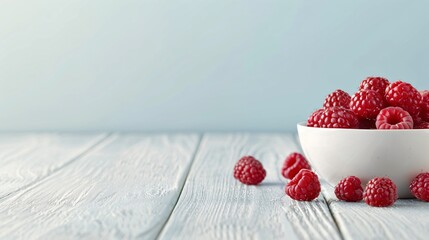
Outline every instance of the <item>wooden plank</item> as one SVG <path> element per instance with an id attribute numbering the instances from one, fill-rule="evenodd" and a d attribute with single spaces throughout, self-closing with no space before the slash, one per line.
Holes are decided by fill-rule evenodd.
<path id="1" fill-rule="evenodd" d="M 169 220 L 160 235 L 160 239 L 339 239 L 340 235 L 325 203 L 323 197 L 311 202 L 297 202 L 285 197 L 284 189 L 285 183 L 279 171 L 285 156 L 297 148 L 292 135 L 280 134 L 209 134 L 204 136 L 199 150 L 179 200 Z M 267 177 L 260 186 L 246 186 L 235 180 L 232 175 L 234 163 L 243 155 L 252 155 L 261 160 L 267 171 Z"/>
<path id="2" fill-rule="evenodd" d="M 15 239 L 31 239 L 35 238 L 46 239 L 123 239 L 136 238 L 151 239 L 155 238 L 169 216 L 176 202 L 186 177 L 199 141 L 198 135 L 130 135 L 113 135 L 92 150 L 89 154 L 77 159 L 71 164 L 25 190 L 0 202 L 0 238 Z M 42 159 L 32 159 L 37 162 Z"/>
<path id="3" fill-rule="evenodd" d="M 16 134 L 6 134 L 2 133 L 0 137 L 0 200 L 23 189 L 43 179 L 53 173 L 59 170 L 89 150 L 107 136 L 106 134 L 41 134 L 26 134 L 22 133 Z"/>
<path id="4" fill-rule="evenodd" d="M 427 239 L 429 235 L 429 203 L 410 199 L 400 199 L 392 207 L 382 208 L 370 207 L 363 202 L 353 203 L 349 203 L 337 200 L 334 194 L 334 188 L 324 182 L 323 187 L 323 193 L 327 200 L 340 229 L 345 239 Z"/>

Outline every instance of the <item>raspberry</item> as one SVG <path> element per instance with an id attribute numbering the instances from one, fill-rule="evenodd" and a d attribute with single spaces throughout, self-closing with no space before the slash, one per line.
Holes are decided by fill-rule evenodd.
<path id="1" fill-rule="evenodd" d="M 336 107 L 334 106 L 342 107 L 348 109 L 349 107 L 351 98 L 349 94 L 343 90 L 337 89 L 337 90 L 328 95 L 325 99 L 324 105 L 323 105 L 325 108 L 330 107 Z"/>
<path id="2" fill-rule="evenodd" d="M 381 110 L 376 119 L 376 125 L 377 129 L 412 129 L 413 127 L 413 119 L 408 112 L 399 107 L 388 107 L 382 110 Z"/>
<path id="3" fill-rule="evenodd" d="M 406 111 L 412 116 L 417 116 L 420 110 L 420 106 L 422 98 L 421 94 L 410 84 L 405 82 L 399 81 L 395 81 L 397 82 L 392 83 L 386 88 L 385 97 L 387 102 L 392 106 L 397 106 L 402 108 Z"/>
<path id="4" fill-rule="evenodd" d="M 424 90 L 426 91 L 421 91 L 420 93 L 422 97 L 422 101 L 420 107 L 421 112 L 420 113 L 420 117 L 425 121 L 429 122 L 429 90 Z"/>
<path id="5" fill-rule="evenodd" d="M 295 152 L 287 156 L 284 162 L 282 169 L 282 175 L 286 178 L 290 179 L 294 178 L 297 173 L 302 169 L 311 169 L 305 157 L 302 154 Z"/>
<path id="6" fill-rule="evenodd" d="M 386 87 L 389 85 L 389 81 L 385 78 L 381 77 L 368 77 L 362 81 L 360 85 L 359 90 L 373 90 L 377 92 L 381 95 L 384 96 Z"/>
<path id="7" fill-rule="evenodd" d="M 237 162 L 234 168 L 234 177 L 240 181 L 241 182 L 248 185 L 256 185 L 263 181 L 266 175 L 266 172 L 262 165 L 258 160 L 251 156 L 244 156 Z"/>
<path id="8" fill-rule="evenodd" d="M 414 129 L 429 129 L 429 122 L 426 122 L 422 121 L 420 122 L 415 125 L 414 124 Z"/>
<path id="9" fill-rule="evenodd" d="M 429 111 L 425 112 L 421 112 L 420 114 L 420 117 L 422 121 L 426 121 L 429 122 Z"/>
<path id="10" fill-rule="evenodd" d="M 339 107 L 330 107 L 328 108 L 327 108 L 321 113 L 319 117 L 318 126 L 324 128 L 358 128 L 359 124 L 358 118 L 355 115 L 351 110 L 346 109 Z"/>
<path id="11" fill-rule="evenodd" d="M 429 202 L 429 174 L 427 171 L 426 173 L 422 173 L 416 176 L 410 185 L 410 190 L 413 195 L 418 199 L 428 202 Z"/>
<path id="12" fill-rule="evenodd" d="M 363 196 L 364 200 L 368 205 L 378 207 L 386 207 L 392 205 L 398 198 L 397 192 L 397 188 L 393 181 L 386 177 L 382 178 L 376 177 L 369 181 L 365 189 Z"/>
<path id="13" fill-rule="evenodd" d="M 339 200 L 341 200 L 351 202 L 357 202 L 362 200 L 363 196 L 363 189 L 361 185 L 361 180 L 358 178 L 354 176 L 350 176 L 341 180 L 335 188 L 335 194 Z"/>
<path id="14" fill-rule="evenodd" d="M 371 119 L 368 119 L 362 118 L 360 119 L 359 120 L 359 129 L 376 129 L 375 120 Z"/>
<path id="15" fill-rule="evenodd" d="M 353 95 L 350 104 L 350 109 L 358 116 L 362 118 L 375 119 L 382 108 L 383 109 L 385 106 L 385 102 L 383 96 L 373 90 L 361 90 Z"/>
<path id="16" fill-rule="evenodd" d="M 421 116 L 420 117 L 420 113 L 418 116 L 414 116 L 413 119 L 414 126 L 415 125 L 421 122 L 424 122 Z"/>
<path id="17" fill-rule="evenodd" d="M 318 197 L 320 193 L 321 189 L 320 183 L 317 175 L 310 170 L 306 169 L 302 169 L 286 186 L 285 191 L 288 196 L 295 200 L 304 201 L 311 201 Z"/>
<path id="18" fill-rule="evenodd" d="M 312 127 L 320 127 L 319 124 L 321 114 L 324 110 L 323 108 L 321 109 L 319 109 L 312 113 L 312 115 L 308 118 L 307 122 L 307 126 Z"/>

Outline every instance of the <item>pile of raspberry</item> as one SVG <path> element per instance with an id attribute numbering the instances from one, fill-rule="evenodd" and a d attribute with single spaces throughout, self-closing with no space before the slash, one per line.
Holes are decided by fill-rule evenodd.
<path id="1" fill-rule="evenodd" d="M 362 187 L 361 179 L 355 176 L 350 176 L 341 180 L 335 187 L 335 195 L 340 201 L 357 202 L 364 200 L 368 205 L 376 207 L 387 207 L 393 205 L 398 198 L 397 188 L 394 182 L 387 177 L 376 177 L 372 179 L 366 184 L 365 188 Z M 289 180 L 285 187 L 285 193 L 291 198 L 298 201 L 311 201 L 317 198 L 321 191 L 321 185 L 317 174 L 312 171 L 310 166 L 306 159 L 302 154 L 294 152 L 287 156 L 281 169 L 281 173 L 283 177 Z M 234 178 L 246 185 L 258 185 L 266 178 L 266 171 L 261 162 L 252 156 L 243 156 L 236 164 L 234 168 Z M 429 202 L 429 173 L 421 173 L 414 178 L 410 185 L 410 192 L 418 199 L 424 201 Z"/>
<path id="2" fill-rule="evenodd" d="M 357 92 L 351 97 L 347 92 L 338 89 L 327 96 L 322 108 L 317 110 L 311 114 L 307 121 L 307 126 L 323 128 L 343 128 L 366 129 L 429 129 L 429 90 L 419 91 L 409 83 L 401 81 L 389 82 L 388 79 L 381 77 L 368 77 L 362 81 Z"/>

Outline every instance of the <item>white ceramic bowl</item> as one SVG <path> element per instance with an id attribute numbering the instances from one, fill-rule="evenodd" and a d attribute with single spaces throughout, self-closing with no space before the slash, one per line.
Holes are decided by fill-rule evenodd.
<path id="1" fill-rule="evenodd" d="M 297 125 L 300 142 L 305 155 L 318 174 L 331 185 L 335 186 L 339 181 L 345 177 L 353 175 L 359 177 L 364 185 L 371 179 L 375 177 L 389 177 L 394 181 L 398 188 L 398 194 L 400 198 L 407 198 L 412 196 L 409 190 L 409 186 L 413 178 L 418 174 L 422 172 L 429 172 L 429 129 L 409 130 L 376 130 L 319 128 L 307 127 L 304 122 Z"/>

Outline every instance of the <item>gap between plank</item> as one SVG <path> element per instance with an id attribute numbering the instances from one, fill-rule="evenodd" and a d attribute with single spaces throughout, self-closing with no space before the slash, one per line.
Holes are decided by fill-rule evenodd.
<path id="1" fill-rule="evenodd" d="M 321 193 L 325 201 L 329 211 L 333 219 L 339 233 L 340 238 L 344 240 L 345 239 L 340 227 L 334 214 L 331 208 L 330 204 L 331 204 L 328 200 L 323 193 L 322 191 Z"/>
<path id="2" fill-rule="evenodd" d="M 201 134 L 199 138 L 198 143 L 195 150 L 193 156 L 192 154 L 192 159 L 190 165 L 187 170 L 185 179 L 180 190 L 180 192 L 177 198 L 173 208 L 170 212 L 170 213 L 164 224 L 155 238 L 155 239 L 159 239 L 165 227 L 169 221 L 178 203 L 183 191 L 185 185 L 188 179 L 190 171 L 195 161 L 196 156 L 197 156 L 200 149 L 203 138 L 205 134 Z"/>
<path id="3" fill-rule="evenodd" d="M 331 208 L 330 203 L 325 195 L 322 190 L 321 193 L 320 193 L 325 201 L 326 204 L 330 214 L 334 222 L 340 237 L 340 238 L 344 240 L 345 239 L 343 234 L 341 230 L 337 220 Z M 296 134 L 294 140 L 296 144 L 298 147 L 299 151 L 303 154 L 304 154 L 300 143 L 299 136 L 300 135 Z M 321 187 L 323 188 L 323 184 Z"/>
<path id="4" fill-rule="evenodd" d="M 72 158 L 68 161 L 66 162 L 62 165 L 48 173 L 47 175 L 40 178 L 9 193 L 1 197 L 0 196 L 0 201 L 8 198 L 24 190 L 33 186 L 49 177 L 68 166 L 74 162 L 88 154 L 89 152 L 107 140 L 112 134 L 113 133 L 106 133 L 104 137 L 100 137 L 100 139 L 86 149 L 84 150 L 76 156 Z"/>

